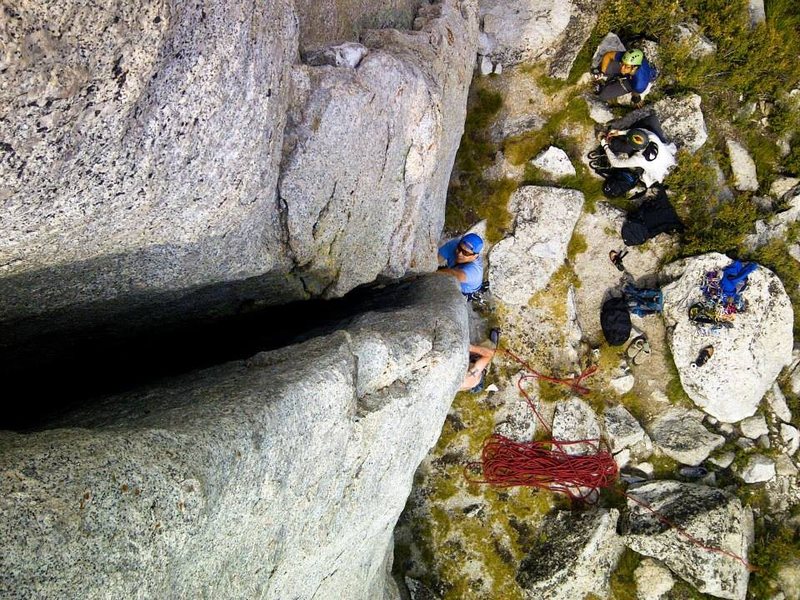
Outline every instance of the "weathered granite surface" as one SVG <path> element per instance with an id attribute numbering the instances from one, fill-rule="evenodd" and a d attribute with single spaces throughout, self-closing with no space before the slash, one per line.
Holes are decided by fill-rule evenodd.
<path id="1" fill-rule="evenodd" d="M 297 18 L 288 0 L 264 4 L 250 0 L 221 3 L 212 0 L 173 5 L 162 0 L 138 0 L 123 5 L 104 1 L 90 5 L 72 0 L 56 5 L 33 0 L 3 7 L 7 41 L 0 77 L 0 195 L 4 215 L 0 225 L 0 320 L 24 318 L 75 305 L 129 299 L 143 306 L 153 296 L 225 282 L 258 281 L 261 298 L 277 303 L 313 295 L 336 296 L 380 275 L 393 277 L 435 266 L 435 246 L 443 222 L 446 185 L 461 134 L 477 36 L 477 6 L 471 1 L 446 0 L 422 8 L 413 31 L 382 30 L 361 36 L 367 53 L 356 66 L 300 65 Z"/>
<path id="2" fill-rule="evenodd" d="M 332 334 L 110 398 L 61 421 L 57 427 L 26 435 L 0 431 L 0 595 L 4 598 L 135 598 L 398 598 L 388 573 L 392 559 L 392 530 L 409 494 L 415 469 L 437 437 L 467 364 L 467 309 L 454 278 L 431 276 L 391 288 L 373 302 L 375 310 L 358 316 Z"/>

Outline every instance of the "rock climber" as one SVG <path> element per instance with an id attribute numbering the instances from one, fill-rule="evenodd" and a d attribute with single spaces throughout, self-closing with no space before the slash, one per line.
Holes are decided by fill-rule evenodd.
<path id="1" fill-rule="evenodd" d="M 649 62 L 642 51 L 638 49 L 624 51 L 608 52 L 604 54 L 598 66 L 593 70 L 593 74 L 599 82 L 597 92 L 602 99 L 608 102 L 631 92 L 631 100 L 634 105 L 640 105 L 644 96 L 648 93 L 652 83 L 657 75 L 657 71 Z"/>
<path id="2" fill-rule="evenodd" d="M 649 188 L 656 183 L 661 183 L 672 168 L 677 164 L 676 157 L 677 148 L 674 144 L 665 142 L 655 133 L 646 129 L 636 127 L 628 130 L 610 130 L 599 135 L 600 143 L 612 168 L 636 170 L 645 186 Z"/>
<path id="3" fill-rule="evenodd" d="M 476 233 L 468 233 L 463 236 L 450 241 L 439 248 L 438 255 L 441 266 L 438 272 L 453 275 L 460 283 L 462 293 L 466 295 L 476 292 L 480 289 L 483 282 L 483 262 L 480 255 L 485 241 Z"/>
<path id="4" fill-rule="evenodd" d="M 469 345 L 470 362 L 468 370 L 458 391 L 470 390 L 474 392 L 481 391 L 486 370 L 495 354 L 497 350 L 476 345 Z"/>

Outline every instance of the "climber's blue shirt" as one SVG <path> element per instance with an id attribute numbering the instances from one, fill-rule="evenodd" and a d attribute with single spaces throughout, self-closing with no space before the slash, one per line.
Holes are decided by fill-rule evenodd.
<path id="1" fill-rule="evenodd" d="M 456 249 L 461 241 L 459 237 L 445 244 L 439 249 L 438 253 L 446 262 L 448 268 L 458 269 L 462 271 L 466 274 L 466 280 L 461 283 L 461 290 L 463 294 L 467 294 L 475 292 L 479 290 L 483 282 L 483 264 L 480 256 L 472 262 L 459 264 L 456 261 Z"/>
<path id="2" fill-rule="evenodd" d="M 628 77 L 628 78 L 631 83 L 633 93 L 642 94 L 653 79 L 655 75 L 655 70 L 645 57 L 642 63 L 633 75 Z M 614 60 L 621 64 L 624 52 L 619 52 L 615 55 Z"/>

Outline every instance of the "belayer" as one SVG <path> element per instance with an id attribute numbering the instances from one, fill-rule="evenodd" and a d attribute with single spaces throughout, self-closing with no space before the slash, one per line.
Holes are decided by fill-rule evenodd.
<path id="1" fill-rule="evenodd" d="M 648 93 L 652 83 L 657 77 L 658 71 L 646 58 L 643 51 L 638 49 L 606 52 L 596 67 L 592 69 L 592 73 L 598 82 L 597 91 L 600 98 L 608 102 L 630 93 L 633 104 L 637 105 L 641 103 L 644 96 Z"/>
<path id="2" fill-rule="evenodd" d="M 663 140 L 655 133 L 649 130 L 637 127 L 627 130 L 611 130 L 600 135 L 600 144 L 604 151 L 610 167 L 617 169 L 631 169 L 637 172 L 642 183 L 648 188 L 657 183 L 663 182 L 667 174 L 677 163 L 676 159 L 677 147 L 672 143 L 668 143 Z"/>

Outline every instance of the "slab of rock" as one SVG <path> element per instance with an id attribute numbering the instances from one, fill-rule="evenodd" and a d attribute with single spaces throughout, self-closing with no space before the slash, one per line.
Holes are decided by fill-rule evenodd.
<path id="1" fill-rule="evenodd" d="M 724 444 L 726 438 L 709 432 L 702 424 L 702 412 L 676 407 L 672 407 L 657 417 L 650 425 L 648 429 L 653 443 L 666 455 L 683 464 L 695 466 L 704 461 L 714 449 Z"/>
<path id="2" fill-rule="evenodd" d="M 732 327 L 720 329 L 713 334 L 689 321 L 688 307 L 702 298 L 699 286 L 705 272 L 726 267 L 732 261 L 724 255 L 712 253 L 672 263 L 663 270 L 663 276 L 676 279 L 664 288 L 664 320 L 670 331 L 668 340 L 683 388 L 698 407 L 723 422 L 733 423 L 754 414 L 761 399 L 773 383 L 783 367 L 791 362 L 793 339 L 793 313 L 790 301 L 779 278 L 764 267 L 760 267 L 750 274 L 742 295 L 748 306 L 747 311 L 737 314 Z M 701 349 L 709 344 L 714 346 L 715 353 L 706 364 L 699 368 L 691 367 Z"/>
<path id="3" fill-rule="evenodd" d="M 60 421 L 58 426 L 27 434 L 0 431 L 0 531 L 4 532 L 0 596 L 56 598 L 200 598 L 398 598 L 390 573 L 393 529 L 410 492 L 414 472 L 437 437 L 467 365 L 467 318 L 463 298 L 454 279 L 431 276 L 390 288 L 370 299 L 373 309 L 339 325 L 334 333 L 285 348 L 162 382 L 148 388 L 108 399 Z"/>
<path id="4" fill-rule="evenodd" d="M 526 442 L 533 440 L 538 424 L 538 420 L 525 399 L 519 391 L 516 384 L 521 373 L 511 378 L 510 383 L 492 397 L 492 403 L 498 407 L 494 410 L 495 432 L 515 441 Z M 526 386 L 526 391 L 539 410 L 538 386 Z"/>
<path id="5" fill-rule="evenodd" d="M 755 164 L 745 147 L 735 140 L 727 139 L 726 142 L 733 175 L 734 187 L 740 191 L 757 191 L 759 187 Z"/>
<path id="6" fill-rule="evenodd" d="M 280 219 L 274 195 L 290 93 L 290 70 L 297 57 L 298 29 L 291 1 L 263 3 L 247 0 L 172 6 L 166 2 L 94 3 L 66 0 L 57 4 L 31 3 L 20 5 L 5 26 L 4 52 L 16 58 L 0 69 L 0 105 L 4 106 L 2 139 L 6 158 L 0 164 L 4 219 L 0 223 L 0 319 L 43 313 L 79 302 L 95 302 L 130 295 L 175 289 L 291 268 L 280 234 Z"/>
<path id="7" fill-rule="evenodd" d="M 703 34 L 699 26 L 696 22 L 688 22 L 679 24 L 675 28 L 677 40 L 688 45 L 691 49 L 691 56 L 696 59 L 713 54 L 717 51 L 717 46 Z"/>
<path id="8" fill-rule="evenodd" d="M 800 447 L 800 432 L 797 428 L 790 424 L 782 423 L 780 427 L 780 436 L 785 448 L 785 453 L 790 456 L 794 455 Z"/>
<path id="9" fill-rule="evenodd" d="M 782 204 L 786 208 L 767 220 L 760 220 L 755 223 L 756 233 L 749 235 L 745 238 L 745 242 L 749 248 L 754 250 L 764 245 L 774 239 L 785 239 L 789 227 L 800 219 L 800 187 L 794 187 L 783 196 Z"/>
<path id="10" fill-rule="evenodd" d="M 675 581 L 670 571 L 665 567 L 656 561 L 649 558 L 644 558 L 634 571 L 634 577 L 636 584 L 636 594 L 637 600 L 665 600 L 667 594 L 673 588 Z"/>
<path id="11" fill-rule="evenodd" d="M 557 179 L 568 176 L 574 176 L 576 171 L 570 160 L 568 155 L 562 149 L 552 146 L 550 146 L 530 161 L 531 164 L 552 178 Z"/>
<path id="12" fill-rule="evenodd" d="M 633 446 L 644 441 L 646 434 L 636 418 L 622 405 L 616 405 L 606 409 L 603 414 L 603 422 L 607 438 L 612 452 L 617 452 L 624 448 Z"/>
<path id="13" fill-rule="evenodd" d="M 780 199 L 791 190 L 799 185 L 800 185 L 800 178 L 794 177 L 780 177 L 771 184 L 769 192 L 774 198 Z"/>
<path id="14" fill-rule="evenodd" d="M 710 456 L 708 460 L 711 463 L 723 469 L 727 468 L 732 464 L 735 459 L 735 452 L 726 451 L 719 454 Z"/>
<path id="15" fill-rule="evenodd" d="M 689 152 L 694 153 L 706 142 L 708 135 L 701 107 L 701 97 L 696 94 L 689 94 L 684 96 L 672 98 L 668 97 L 659 101 L 653 106 L 661 124 L 664 132 L 679 148 L 686 148 Z"/>
<path id="16" fill-rule="evenodd" d="M 769 434 L 769 430 L 766 422 L 766 418 L 762 415 L 754 415 L 743 420 L 738 424 L 743 435 L 751 439 L 756 439 L 763 435 Z"/>
<path id="17" fill-rule="evenodd" d="M 527 599 L 570 600 L 584 597 L 591 592 L 605 598 L 609 591 L 609 579 L 623 550 L 623 546 L 616 532 L 616 525 L 619 514 L 616 509 L 594 509 L 586 512 L 558 511 L 545 517 L 540 529 L 546 540 L 534 545 L 519 566 L 516 578 Z"/>
<path id="18" fill-rule="evenodd" d="M 750 24 L 752 26 L 762 23 L 766 20 L 766 16 L 764 4 L 764 0 L 749 0 L 748 9 Z"/>
<path id="19" fill-rule="evenodd" d="M 597 417 L 593 409 L 584 401 L 578 398 L 573 398 L 566 401 L 561 401 L 556 404 L 552 427 L 552 438 L 562 441 L 599 440 L 601 432 Z M 577 444 L 564 447 L 565 452 L 574 455 L 591 454 L 597 449 L 597 442 L 590 444 Z"/>
<path id="20" fill-rule="evenodd" d="M 369 30 L 361 34 L 361 42 L 370 50 L 355 69 L 297 65 L 292 72 L 293 96 L 285 135 L 278 194 L 289 250 L 295 264 L 294 272 L 310 295 L 338 296 L 379 276 L 397 278 L 408 272 L 435 269 L 436 243 L 444 221 L 444 202 L 452 166 L 463 129 L 467 92 L 473 71 L 477 33 L 477 16 L 474 5 L 445 0 L 415 22 L 419 31 Z"/>
<path id="21" fill-rule="evenodd" d="M 792 420 L 792 414 L 787 404 L 785 396 L 777 383 L 775 383 L 767 393 L 765 397 L 770 408 L 774 414 L 779 420 L 787 423 Z"/>
<path id="22" fill-rule="evenodd" d="M 628 514 L 619 522 L 625 544 L 637 553 L 654 558 L 664 564 L 675 574 L 703 593 L 732 600 L 745 600 L 749 573 L 743 563 L 719 552 L 712 552 L 687 539 L 678 532 L 678 527 L 704 545 L 732 553 L 746 560 L 753 536 L 753 518 L 749 507 L 744 507 L 737 498 L 721 490 L 701 485 L 671 481 L 658 481 L 644 484 L 628 492 L 667 520 L 674 526 L 666 525 L 652 512 L 632 500 L 628 499 Z"/>
<path id="23" fill-rule="evenodd" d="M 505 303 L 517 305 L 526 305 L 533 294 L 544 288 L 555 271 L 565 262 L 568 243 L 583 206 L 584 198 L 582 193 L 575 190 L 548 187 L 524 186 L 514 192 L 509 201 L 509 210 L 514 216 L 514 232 L 512 236 L 502 240 L 493 247 L 489 255 L 489 279 L 493 294 Z"/>
<path id="24" fill-rule="evenodd" d="M 523 0 L 480 0 L 480 17 L 482 24 L 482 47 L 492 60 L 510 66 L 526 62 L 548 61 L 549 76 L 564 79 L 568 76 L 575 58 L 594 27 L 601 2 L 590 0 L 574 0 L 563 2 L 549 0 L 533 3 Z"/>
<path id="25" fill-rule="evenodd" d="M 746 483 L 759 483 L 769 481 L 775 477 L 776 473 L 775 461 L 761 454 L 755 454 L 750 456 L 743 466 L 737 471 L 737 475 Z"/>

